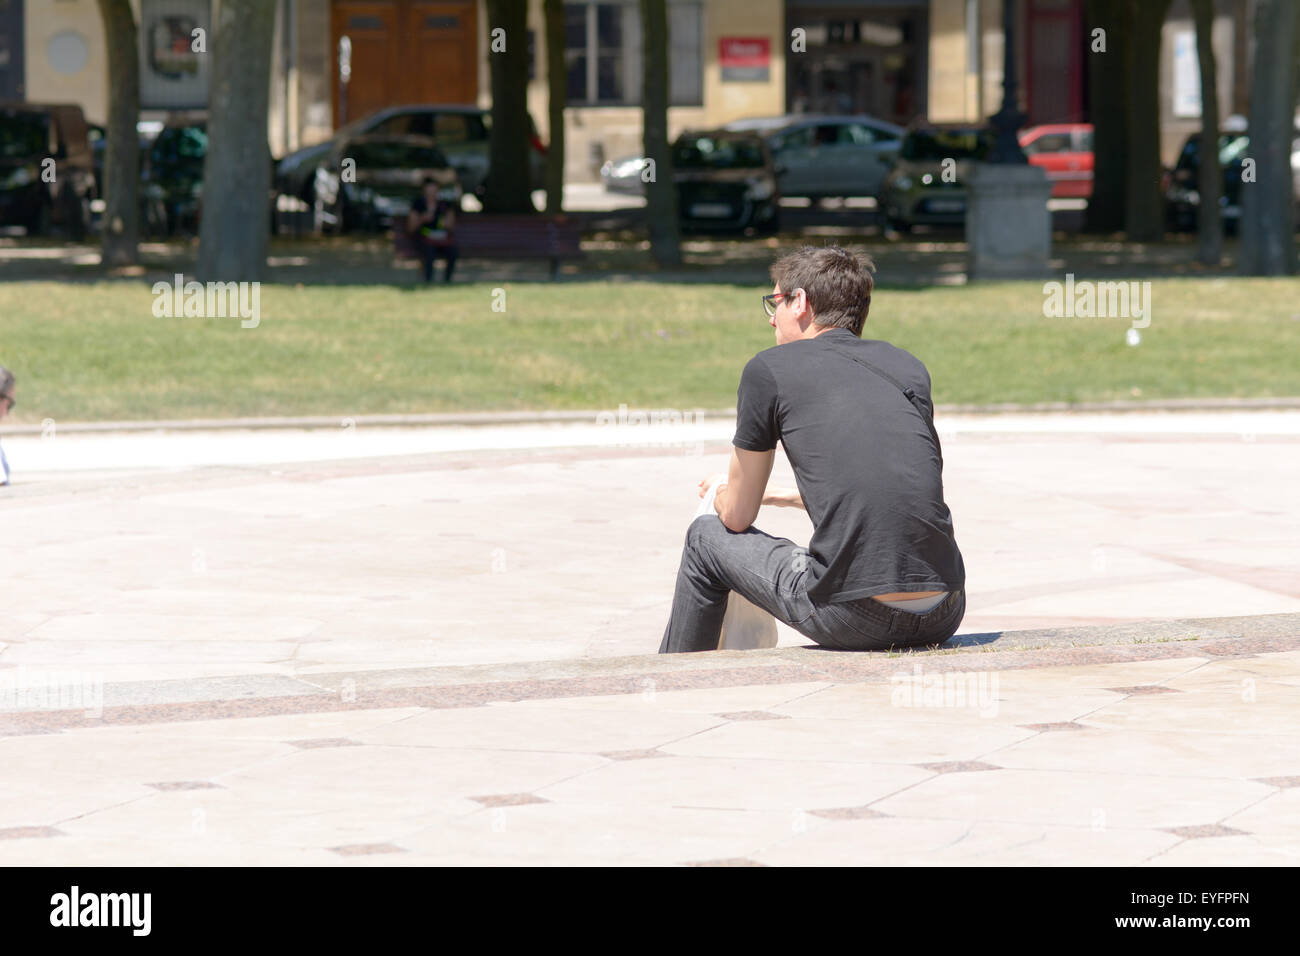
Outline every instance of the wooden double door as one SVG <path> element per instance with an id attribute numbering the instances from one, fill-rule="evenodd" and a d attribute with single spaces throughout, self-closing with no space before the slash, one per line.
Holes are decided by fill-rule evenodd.
<path id="1" fill-rule="evenodd" d="M 390 106 L 415 103 L 474 104 L 478 93 L 477 0 L 334 0 L 331 12 L 331 55 L 335 128 Z M 350 46 L 350 76 L 342 76 L 339 46 L 345 36 Z"/>

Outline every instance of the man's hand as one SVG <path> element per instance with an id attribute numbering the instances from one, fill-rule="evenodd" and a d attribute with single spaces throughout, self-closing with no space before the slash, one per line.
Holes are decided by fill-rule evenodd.
<path id="1" fill-rule="evenodd" d="M 699 484 L 699 497 L 704 498 L 710 486 L 716 481 L 721 480 L 725 481 L 728 475 L 721 473 L 716 473 L 702 479 Z"/>

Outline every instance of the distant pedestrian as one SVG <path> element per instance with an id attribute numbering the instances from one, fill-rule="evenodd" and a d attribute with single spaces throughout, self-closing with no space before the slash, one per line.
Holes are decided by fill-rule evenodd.
<path id="1" fill-rule="evenodd" d="M 429 176 L 423 182 L 421 194 L 414 199 L 407 220 L 407 232 L 417 249 L 422 263 L 425 282 L 432 282 L 435 259 L 442 259 L 446 261 L 444 282 L 450 282 L 458 254 L 455 238 L 455 211 L 452 203 L 441 199 L 438 181 Z"/>
<path id="2" fill-rule="evenodd" d="M 9 412 L 15 406 L 15 391 L 16 383 L 15 376 L 6 368 L 0 365 L 0 420 L 6 418 Z M 8 486 L 9 482 L 9 467 L 2 448 L 0 446 L 0 485 Z"/>

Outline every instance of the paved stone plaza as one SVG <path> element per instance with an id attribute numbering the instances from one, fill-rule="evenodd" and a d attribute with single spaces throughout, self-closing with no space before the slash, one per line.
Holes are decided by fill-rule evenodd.
<path id="1" fill-rule="evenodd" d="M 1293 476 L 1300 472 L 1300 412 L 942 418 L 946 489 L 968 570 L 969 615 L 950 649 L 910 656 L 821 652 L 785 627 L 777 650 L 657 657 L 696 482 L 725 466 L 731 424 L 723 419 L 661 432 L 563 425 L 291 431 L 13 435 L 3 437 L 16 482 L 0 496 L 5 543 L 14 558 L 0 612 L 0 750 L 7 770 L 0 796 L 0 858 L 10 863 L 1021 863 L 1300 863 L 1300 578 Z M 803 541 L 811 530 L 802 512 L 763 509 L 758 527 Z M 34 704 L 42 681 L 95 692 L 59 711 Z M 779 456 L 774 483 L 792 483 Z"/>

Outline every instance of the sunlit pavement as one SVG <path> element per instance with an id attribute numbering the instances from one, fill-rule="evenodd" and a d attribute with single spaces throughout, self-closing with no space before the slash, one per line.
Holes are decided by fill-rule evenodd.
<path id="1" fill-rule="evenodd" d="M 357 424 L 306 431 L 3 435 L 16 484 L 0 493 L 0 518 L 10 559 L 0 617 L 0 756 L 8 769 L 0 804 L 0 853 L 8 863 L 1007 863 L 1290 864 L 1300 863 L 1300 580 L 1293 476 L 1300 471 L 1300 412 L 945 418 L 946 491 L 968 568 L 969 614 L 951 650 L 904 656 L 821 652 L 785 627 L 776 650 L 656 657 L 696 482 L 724 466 L 732 424 L 723 417 L 665 429 L 613 424 L 384 429 Z M 804 541 L 810 529 L 801 512 L 763 510 L 758 527 Z M 792 481 L 781 458 L 773 481 Z"/>
<path id="2" fill-rule="evenodd" d="M 733 420 L 717 415 L 677 425 L 623 425 L 614 411 L 586 423 L 383 429 L 350 420 L 334 428 L 5 435 L 15 485 L 0 494 L 6 542 L 14 555 L 0 617 L 1 662 L 103 668 L 115 679 L 557 659 L 653 652 L 662 635 L 681 547 L 700 477 L 725 469 Z M 1294 477 L 1300 470 L 1300 410 L 1223 413 L 940 417 L 947 496 L 968 570 L 967 632 L 1158 619 L 1300 612 Z M 763 509 L 757 527 L 804 543 L 812 526 L 799 510 Z M 779 455 L 772 484 L 793 485 L 789 464 Z M 783 627 L 783 645 L 804 640 Z"/>

